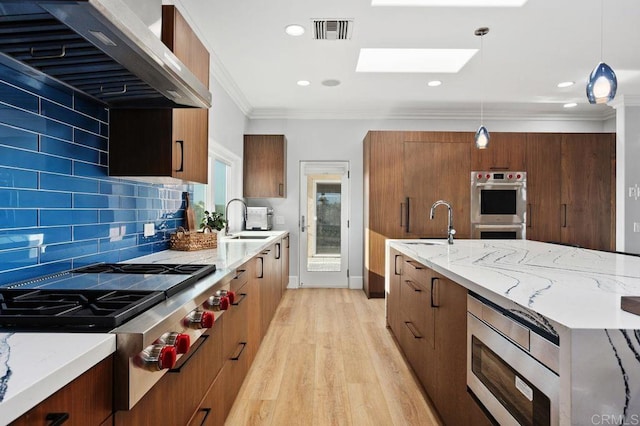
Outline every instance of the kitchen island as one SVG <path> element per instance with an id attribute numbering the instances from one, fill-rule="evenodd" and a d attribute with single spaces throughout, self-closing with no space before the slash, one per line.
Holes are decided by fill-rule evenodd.
<path id="1" fill-rule="evenodd" d="M 456 240 L 452 246 L 440 241 L 416 240 L 389 240 L 387 246 L 387 256 L 392 248 L 508 311 L 524 313 L 549 334 L 559 337 L 559 417 L 561 425 L 606 424 L 633 424 L 640 421 L 640 322 L 640 317 L 620 309 L 621 295 L 640 296 L 640 258 L 636 257 L 524 240 Z"/>
<path id="2" fill-rule="evenodd" d="M 98 363 L 116 352 L 116 337 L 117 329 L 110 333 L 20 332 L 0 328 L 0 425 L 8 424 L 73 381 Z M 205 290 L 210 287 L 212 282 L 218 281 L 232 273 L 235 269 L 255 256 L 287 233 L 283 231 L 259 232 L 263 239 L 231 239 L 227 237 L 219 238 L 217 249 L 186 252 L 168 250 L 126 261 L 130 263 L 191 264 L 216 264 L 216 272 L 196 283 L 187 291 L 183 291 L 151 308 L 152 313 L 161 313 L 175 308 L 176 303 L 190 291 Z M 246 233 L 253 236 L 257 233 Z"/>

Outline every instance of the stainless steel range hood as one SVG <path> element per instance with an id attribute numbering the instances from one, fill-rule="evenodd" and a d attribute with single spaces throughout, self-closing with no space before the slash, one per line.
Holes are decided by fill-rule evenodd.
<path id="1" fill-rule="evenodd" d="M 123 0 L 90 0 L 80 1 L 58 0 L 0 0 L 0 61 L 45 83 L 57 82 L 69 86 L 105 103 L 112 108 L 125 107 L 166 108 L 183 107 L 209 108 L 211 104 L 211 93 L 193 74 L 131 10 Z"/>

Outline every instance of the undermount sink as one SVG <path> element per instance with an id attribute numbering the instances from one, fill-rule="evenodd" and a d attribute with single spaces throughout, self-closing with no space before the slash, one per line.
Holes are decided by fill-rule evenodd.
<path id="1" fill-rule="evenodd" d="M 403 242 L 404 244 L 417 245 L 443 245 L 448 244 L 446 240 L 442 241 L 411 241 Z"/>
<path id="2" fill-rule="evenodd" d="M 228 239 L 247 240 L 260 240 L 270 238 L 270 236 L 246 235 L 235 235 L 237 236 L 233 236 L 226 238 Z"/>

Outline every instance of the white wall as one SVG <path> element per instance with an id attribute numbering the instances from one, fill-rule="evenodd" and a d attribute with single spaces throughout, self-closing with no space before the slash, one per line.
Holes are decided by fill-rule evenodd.
<path id="1" fill-rule="evenodd" d="M 475 131 L 478 124 L 476 120 L 281 120 L 254 119 L 249 121 L 246 130 L 246 134 L 284 134 L 287 139 L 287 199 L 250 200 L 251 205 L 271 205 L 274 209 L 274 214 L 284 216 L 285 225 L 274 225 L 274 229 L 285 229 L 291 231 L 291 265 L 290 274 L 295 283 L 299 274 L 299 235 L 298 228 L 299 206 L 299 161 L 318 160 L 345 160 L 350 162 L 351 170 L 351 217 L 349 259 L 352 287 L 361 285 L 363 272 L 363 141 L 368 130 L 418 130 Z M 539 132 L 603 132 L 603 122 L 577 121 L 512 121 L 486 120 L 485 124 L 490 131 Z"/>

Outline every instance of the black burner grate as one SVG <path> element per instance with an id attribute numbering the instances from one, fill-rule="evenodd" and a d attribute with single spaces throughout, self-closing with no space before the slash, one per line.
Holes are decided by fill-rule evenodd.
<path id="1" fill-rule="evenodd" d="M 164 292 L 77 290 L 0 290 L 0 326 L 8 328 L 33 329 L 52 329 L 64 327 L 64 331 L 108 331 L 118 326 L 166 298 Z"/>

